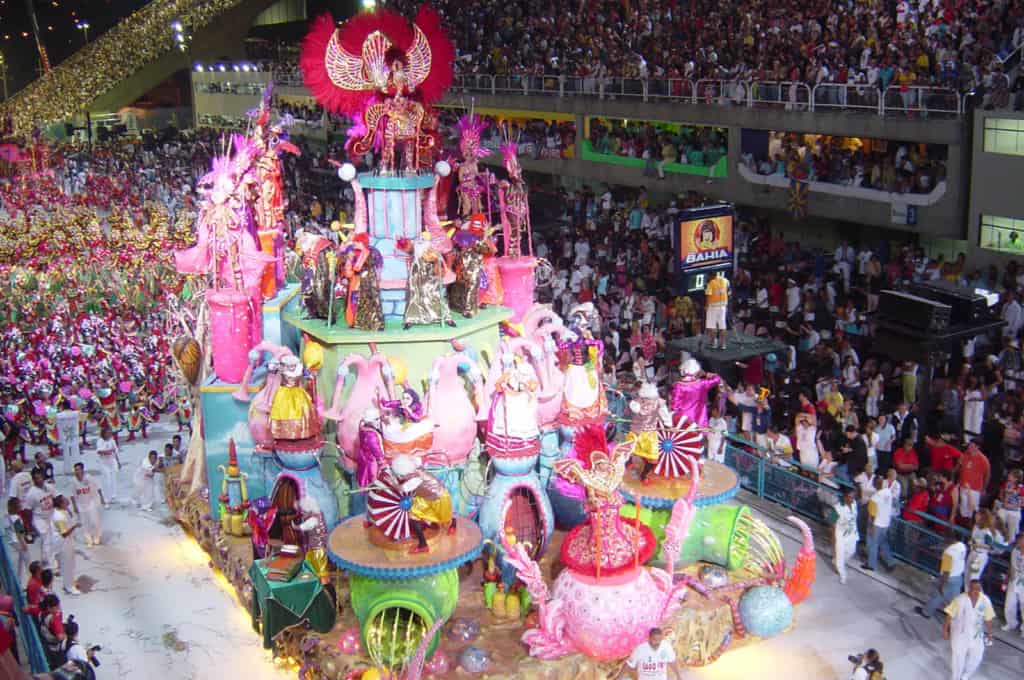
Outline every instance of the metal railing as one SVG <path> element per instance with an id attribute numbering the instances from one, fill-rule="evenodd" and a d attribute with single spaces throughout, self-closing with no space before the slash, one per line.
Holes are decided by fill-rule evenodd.
<path id="1" fill-rule="evenodd" d="M 32 673 L 45 673 L 50 670 L 40 637 L 39 631 L 33 617 L 25 612 L 26 602 L 23 588 L 10 557 L 8 546 L 5 541 L 0 541 L 0 581 L 5 592 L 13 598 L 13 608 L 18 627 L 18 636 L 27 655 L 27 660 Z"/>
<path id="2" fill-rule="evenodd" d="M 773 462 L 765 451 L 750 442 L 728 435 L 724 463 L 737 472 L 742 487 L 758 496 L 784 506 L 792 511 L 823 524 L 830 524 L 830 511 L 842 488 L 852 488 L 851 483 L 839 478 L 830 478 L 830 483 L 819 481 L 817 471 L 795 462 L 780 464 Z M 894 515 L 888 533 L 892 554 L 899 560 L 932 575 L 938 575 L 942 553 L 950 537 L 956 536 L 969 545 L 970 531 L 925 513 L 918 513 L 924 521 L 912 522 Z M 1001 605 L 1005 599 L 1005 584 L 1010 565 L 1004 555 L 992 554 L 982 577 L 983 587 L 993 602 Z"/>
<path id="3" fill-rule="evenodd" d="M 456 92 L 467 93 L 538 95 L 563 98 L 582 96 L 608 100 L 624 98 L 639 99 L 646 102 L 669 101 L 682 103 L 749 107 L 777 107 L 789 110 L 824 111 L 860 111 L 883 116 L 957 116 L 963 113 L 963 99 L 957 91 L 947 88 L 890 86 L 883 92 L 878 87 L 865 84 L 846 84 L 822 83 L 813 87 L 801 82 L 758 81 L 738 79 L 654 79 L 578 77 L 559 75 L 504 75 L 471 74 L 457 76 L 453 87 Z"/>

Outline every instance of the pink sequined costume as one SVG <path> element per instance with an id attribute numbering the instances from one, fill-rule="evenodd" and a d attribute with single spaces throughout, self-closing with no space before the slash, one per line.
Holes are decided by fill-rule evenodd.
<path id="1" fill-rule="evenodd" d="M 718 375 L 711 375 L 703 378 L 699 378 L 695 376 L 685 376 L 673 386 L 671 397 L 671 407 L 673 412 L 677 414 L 682 413 L 701 427 L 706 427 L 708 422 L 708 393 L 722 381 Z"/>

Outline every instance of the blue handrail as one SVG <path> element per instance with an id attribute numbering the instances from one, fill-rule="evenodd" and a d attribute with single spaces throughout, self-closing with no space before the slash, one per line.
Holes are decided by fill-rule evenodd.
<path id="1" fill-rule="evenodd" d="M 5 592 L 13 598 L 14 612 L 18 626 L 20 638 L 27 653 L 29 665 L 33 673 L 47 673 L 50 669 L 36 623 L 32 616 L 25 612 L 26 602 L 24 593 L 9 555 L 8 547 L 4 541 L 0 540 L 0 581 Z"/>

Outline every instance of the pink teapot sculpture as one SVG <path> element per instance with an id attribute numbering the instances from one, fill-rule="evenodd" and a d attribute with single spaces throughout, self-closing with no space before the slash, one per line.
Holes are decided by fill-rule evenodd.
<path id="1" fill-rule="evenodd" d="M 538 627 L 526 631 L 521 638 L 533 656 L 550 661 L 575 652 L 603 662 L 624 658 L 646 638 L 650 629 L 664 624 L 678 610 L 687 591 L 688 583 L 674 584 L 674 562 L 694 515 L 698 470 L 694 467 L 690 494 L 676 502 L 665 530 L 663 547 L 666 569 L 645 566 L 639 556 L 626 558 L 616 565 L 609 561 L 609 554 L 582 552 L 591 555 L 589 569 L 584 560 L 576 561 L 562 547 L 562 560 L 566 565 L 550 589 L 545 582 L 539 564 L 532 559 L 523 544 L 503 545 L 508 552 L 506 559 L 516 570 L 538 608 Z M 621 499 L 616 488 L 632 448 L 630 444 L 620 444 L 611 450 L 591 453 L 588 465 L 573 464 L 581 482 L 588 490 L 588 514 L 592 524 L 575 528 L 565 540 L 572 541 L 574 531 L 579 536 L 604 532 L 602 540 L 609 551 L 615 539 L 622 540 L 624 520 L 617 515 Z M 639 531 L 650 540 L 648 528 L 630 523 L 625 529 Z M 612 565 L 604 574 L 594 565 Z"/>
<path id="2" fill-rule="evenodd" d="M 324 414 L 325 418 L 337 421 L 337 443 L 343 455 L 343 465 L 348 472 L 355 472 L 357 465 L 356 455 L 358 446 L 359 426 L 364 413 L 371 405 L 375 407 L 380 396 L 389 394 L 384 372 L 388 366 L 388 361 L 385 355 L 373 349 L 370 358 L 356 353 L 347 355 L 338 368 L 335 387 L 330 408 Z M 350 374 L 354 376 L 347 399 L 342 404 L 342 395 Z"/>
<path id="3" fill-rule="evenodd" d="M 281 387 L 306 389 L 301 373 L 302 367 L 301 362 L 289 348 L 264 340 L 248 352 L 248 364 L 240 385 L 231 395 L 238 401 L 250 402 L 248 389 L 256 366 L 262 361 L 264 353 L 270 354 L 264 386 L 255 395 L 251 401 L 248 415 L 248 427 L 258 449 L 273 450 L 277 439 L 305 439 L 318 436 L 323 415 L 323 406 L 315 392 L 309 398 L 312 408 L 304 419 L 301 427 L 289 426 L 281 428 L 280 421 L 277 434 L 271 420 L 271 413 L 275 395 Z"/>
<path id="4" fill-rule="evenodd" d="M 433 446 L 425 461 L 428 464 L 447 466 L 465 464 L 477 438 L 478 429 L 477 424 L 478 419 L 486 416 L 488 404 L 483 401 L 484 387 L 483 376 L 475 360 L 458 348 L 455 353 L 435 359 L 430 372 L 427 399 L 427 415 L 435 424 Z M 470 379 L 476 400 L 472 399 L 466 388 L 463 373 Z"/>

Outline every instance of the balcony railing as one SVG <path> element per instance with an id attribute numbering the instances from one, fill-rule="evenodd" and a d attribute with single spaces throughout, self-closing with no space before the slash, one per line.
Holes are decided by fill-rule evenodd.
<path id="1" fill-rule="evenodd" d="M 957 117 L 963 113 L 963 98 L 955 90 L 935 87 L 907 87 L 891 86 L 882 91 L 877 87 L 864 84 L 843 84 L 823 83 L 813 87 L 801 82 L 702 79 L 698 80 L 672 79 L 593 78 L 556 75 L 497 75 L 471 74 L 456 77 L 454 88 L 457 92 L 467 93 L 539 95 L 563 98 L 572 97 L 590 97 L 607 100 L 625 98 L 653 102 L 671 101 L 681 103 L 761 108 L 781 108 L 798 111 L 858 111 L 884 116 L 926 117 L 931 116 Z"/>

